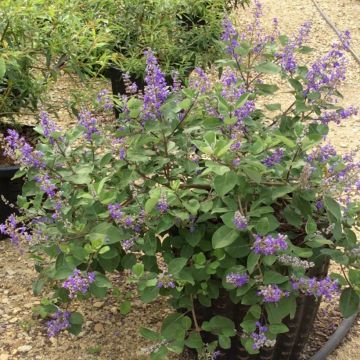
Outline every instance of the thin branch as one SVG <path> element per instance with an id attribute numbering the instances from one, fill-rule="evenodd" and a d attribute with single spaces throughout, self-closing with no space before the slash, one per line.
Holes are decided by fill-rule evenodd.
<path id="1" fill-rule="evenodd" d="M 323 12 L 316 0 L 312 0 L 313 3 L 322 17 L 326 22 L 329 25 L 339 38 L 342 43 L 343 43 L 342 37 L 340 32 L 335 26 L 328 16 Z M 359 57 L 349 45 L 346 50 L 349 52 L 350 52 L 353 57 L 357 62 L 360 66 L 360 59 Z"/>

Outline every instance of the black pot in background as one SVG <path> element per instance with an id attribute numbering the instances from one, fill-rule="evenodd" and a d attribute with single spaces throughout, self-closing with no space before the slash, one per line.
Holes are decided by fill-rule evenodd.
<path id="1" fill-rule="evenodd" d="M 17 212 L 15 205 L 17 200 L 17 196 L 21 194 L 23 183 L 23 179 L 19 178 L 12 181 L 11 179 L 14 175 L 20 168 L 16 166 L 9 166 L 7 167 L 0 167 L 0 223 L 4 223 L 8 216 L 12 214 Z M 7 236 L 0 234 L 0 239 L 4 239 L 8 237 Z"/>
<path id="2" fill-rule="evenodd" d="M 120 69 L 114 66 L 110 66 L 104 71 L 103 75 L 111 80 L 112 92 L 114 96 L 129 95 L 126 91 L 126 85 L 123 78 L 124 72 Z M 136 84 L 138 91 L 143 92 L 146 84 L 142 77 L 137 77 L 133 74 L 129 74 L 131 82 Z M 165 78 L 167 85 L 172 86 L 173 84 L 173 79 L 171 75 L 166 75 Z M 121 109 L 114 107 L 115 116 L 118 117 L 121 111 Z M 194 68 L 192 68 L 187 71 L 186 77 L 190 74 L 193 69 Z"/>
<path id="3" fill-rule="evenodd" d="M 220 348 L 221 354 L 218 360 L 299 360 L 311 333 L 321 300 L 311 296 L 302 295 L 297 300 L 297 308 L 293 320 L 288 317 L 282 321 L 289 327 L 289 332 L 279 335 L 277 339 L 276 344 L 273 348 L 265 348 L 257 355 L 249 355 L 241 344 L 241 335 L 238 335 L 232 338 L 231 349 L 225 350 Z M 242 330 L 240 325 L 250 306 L 232 303 L 226 291 L 222 290 L 218 298 L 214 300 L 211 307 L 205 307 L 197 302 L 194 304 L 198 322 L 201 327 L 202 321 L 209 321 L 214 315 L 221 315 L 233 320 L 236 325 L 236 331 L 240 334 Z M 329 261 L 326 259 L 321 266 L 310 269 L 307 275 L 311 277 L 324 277 L 328 272 Z M 204 342 L 210 343 L 218 338 L 214 334 L 202 334 Z M 196 353 L 190 350 L 196 360 Z"/>

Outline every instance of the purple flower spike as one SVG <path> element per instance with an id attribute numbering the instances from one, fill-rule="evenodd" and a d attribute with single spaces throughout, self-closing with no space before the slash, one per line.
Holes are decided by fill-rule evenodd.
<path id="1" fill-rule="evenodd" d="M 58 310 L 53 316 L 53 319 L 48 321 L 47 324 L 48 329 L 47 332 L 49 337 L 53 337 L 55 336 L 62 331 L 68 329 L 70 326 L 70 319 L 71 313 L 67 311 L 62 311 Z"/>
<path id="2" fill-rule="evenodd" d="M 51 198 L 55 197 L 57 189 L 56 185 L 54 185 L 51 181 L 51 179 L 47 173 L 43 174 L 45 175 L 35 177 L 35 181 L 40 184 L 40 189 L 45 193 Z"/>
<path id="3" fill-rule="evenodd" d="M 41 111 L 40 114 L 40 123 L 43 130 L 44 137 L 46 137 L 52 145 L 55 141 L 53 137 L 52 136 L 53 133 L 59 130 L 55 124 L 50 118 L 48 113 L 44 111 Z"/>
<path id="4" fill-rule="evenodd" d="M 159 288 L 175 288 L 175 282 L 174 282 L 172 274 L 169 274 L 164 272 L 158 275 L 157 284 L 156 286 Z"/>
<path id="5" fill-rule="evenodd" d="M 99 131 L 96 126 L 97 121 L 96 120 L 92 115 L 90 111 L 89 111 L 84 110 L 80 112 L 78 120 L 79 124 L 85 128 L 86 134 L 86 139 L 90 141 L 92 138 L 93 134 L 99 133 Z"/>
<path id="6" fill-rule="evenodd" d="M 119 222 L 120 222 L 123 216 L 123 212 L 121 210 L 121 205 L 118 203 L 114 203 L 116 204 L 110 204 L 109 203 L 108 208 L 110 215 L 110 216 L 114 221 Z"/>
<path id="7" fill-rule="evenodd" d="M 156 207 L 159 212 L 163 214 L 167 212 L 169 209 L 169 207 L 166 196 L 163 194 L 160 198 L 158 202 Z"/>
<path id="8" fill-rule="evenodd" d="M 63 283 L 62 287 L 68 290 L 69 292 L 69 297 L 72 299 L 76 298 L 78 293 L 86 294 L 87 290 L 88 292 L 89 285 L 95 281 L 95 273 L 89 273 L 85 275 L 82 274 L 80 270 L 76 269 L 75 269 L 72 275 L 70 275 L 68 279 Z"/>
<path id="9" fill-rule="evenodd" d="M 333 280 L 328 277 L 318 280 L 315 278 L 308 278 L 302 277 L 297 280 L 292 280 L 292 286 L 294 290 L 297 290 L 304 294 L 308 296 L 324 297 L 329 301 L 333 300 L 335 296 L 339 294 L 340 288 L 339 284 L 337 280 Z"/>
<path id="10" fill-rule="evenodd" d="M 276 342 L 275 340 L 271 340 L 265 335 L 269 328 L 263 325 L 259 322 L 257 322 L 256 325 L 256 329 L 250 336 L 254 342 L 253 344 L 253 348 L 254 350 L 258 350 L 264 347 L 272 347 L 274 346 Z"/>
<path id="11" fill-rule="evenodd" d="M 282 251 L 287 249 L 288 245 L 286 241 L 287 236 L 286 235 L 278 234 L 277 236 L 273 237 L 272 235 L 268 235 L 265 237 L 261 237 L 260 235 L 256 235 L 254 244 L 252 248 L 254 252 L 254 253 L 258 254 L 267 255 L 272 255 L 278 252 L 278 251 Z"/>
<path id="12" fill-rule="evenodd" d="M 113 109 L 113 103 L 110 94 L 109 90 L 105 89 L 102 89 L 98 94 L 96 99 L 99 105 L 101 105 L 105 111 L 108 111 Z"/>
<path id="13" fill-rule="evenodd" d="M 258 295 L 263 297 L 263 302 L 268 303 L 274 303 L 278 302 L 284 297 L 285 297 L 289 296 L 289 292 L 281 290 L 277 285 L 273 284 L 272 285 L 268 285 L 260 288 L 260 289 L 257 293 Z"/>
<path id="14" fill-rule="evenodd" d="M 144 113 L 144 120 L 155 120 L 161 116 L 160 108 L 169 95 L 169 90 L 164 75 L 159 68 L 157 60 L 151 50 L 145 51 L 146 59 L 146 74 L 145 79 L 146 85 L 144 91 L 144 103 L 143 107 Z"/>
<path id="15" fill-rule="evenodd" d="M 272 167 L 277 164 L 281 162 L 282 159 L 284 154 L 284 150 L 281 148 L 279 148 L 275 150 L 272 155 L 269 156 L 262 161 L 263 164 L 268 167 Z"/>
<path id="16" fill-rule="evenodd" d="M 249 276 L 246 274 L 233 273 L 229 273 L 226 277 L 226 282 L 233 285 L 238 288 L 243 286 L 243 285 L 247 284 L 249 280 Z"/>
<path id="17" fill-rule="evenodd" d="M 233 222 L 237 229 L 242 230 L 246 229 L 248 225 L 247 220 L 240 212 L 241 211 L 236 211 L 234 215 Z"/>

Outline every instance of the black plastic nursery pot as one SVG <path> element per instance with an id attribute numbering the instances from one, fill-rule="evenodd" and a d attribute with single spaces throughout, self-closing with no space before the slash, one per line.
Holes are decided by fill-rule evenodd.
<path id="1" fill-rule="evenodd" d="M 205 307 L 198 303 L 195 304 L 195 309 L 199 325 L 204 321 L 208 321 L 213 315 L 221 315 L 233 320 L 236 326 L 237 335 L 232 338 L 231 348 L 226 350 L 220 348 L 221 354 L 217 359 L 226 360 L 299 360 L 313 329 L 313 327 L 321 300 L 314 297 L 306 296 L 300 296 L 297 300 L 297 307 L 295 315 L 293 319 L 286 317 L 283 321 L 290 330 L 286 333 L 278 335 L 275 346 L 271 348 L 265 348 L 261 350 L 260 354 L 254 355 L 249 355 L 241 343 L 241 331 L 240 324 L 248 310 L 249 306 L 234 304 L 230 299 L 226 291 L 222 291 L 217 299 L 212 304 L 211 308 Z M 327 274 L 329 265 L 326 261 L 322 266 L 311 271 L 308 275 L 311 276 L 323 277 Z M 205 342 L 210 342 L 217 339 L 210 334 L 202 337 Z"/>
<path id="2" fill-rule="evenodd" d="M 12 166 L 2 167 L 0 165 L 0 223 L 4 223 L 4 222 L 8 216 L 15 212 L 16 214 L 16 209 L 15 204 L 17 200 L 17 196 L 21 194 L 23 184 L 23 180 L 20 178 L 11 181 L 12 178 L 19 169 L 20 168 L 16 166 Z M 0 234 L 0 239 L 5 239 L 7 236 Z"/>

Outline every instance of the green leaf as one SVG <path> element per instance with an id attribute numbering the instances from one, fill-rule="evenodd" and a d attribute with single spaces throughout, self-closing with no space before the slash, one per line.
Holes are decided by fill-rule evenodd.
<path id="1" fill-rule="evenodd" d="M 140 297 L 141 300 L 145 303 L 149 303 L 156 299 L 159 293 L 159 288 L 155 286 L 156 287 L 147 287 L 142 293 Z"/>
<path id="2" fill-rule="evenodd" d="M 32 288 L 34 296 L 39 296 L 45 283 L 46 282 L 42 279 L 36 279 L 32 284 Z"/>
<path id="3" fill-rule="evenodd" d="M 289 82 L 296 92 L 298 92 L 302 93 L 303 91 L 303 87 L 301 83 L 298 80 L 294 79 L 290 79 L 292 78 L 288 79 Z"/>
<path id="4" fill-rule="evenodd" d="M 340 310 L 342 314 L 345 318 L 349 317 L 354 314 L 359 310 L 360 299 L 358 294 L 357 294 L 353 288 L 347 288 L 342 291 L 342 293 L 340 297 Z"/>
<path id="5" fill-rule="evenodd" d="M 271 111 L 281 110 L 281 104 L 279 103 L 274 103 L 272 104 L 265 104 L 266 109 L 269 109 L 267 110 Z"/>
<path id="6" fill-rule="evenodd" d="M 236 186 L 238 178 L 234 172 L 228 172 L 222 176 L 216 176 L 214 180 L 214 188 L 218 195 L 222 197 L 223 196 L 229 192 Z"/>
<path id="7" fill-rule="evenodd" d="M 144 274 L 144 265 L 142 263 L 138 263 L 134 265 L 133 264 L 132 271 L 132 272 L 135 276 L 140 277 Z"/>
<path id="8" fill-rule="evenodd" d="M 264 275 L 264 283 L 265 285 L 274 284 L 280 284 L 286 282 L 288 279 L 288 277 L 281 274 L 277 272 L 273 271 L 266 271 Z"/>
<path id="9" fill-rule="evenodd" d="M 265 95 L 271 95 L 275 93 L 279 88 L 277 85 L 265 84 L 261 84 L 257 83 L 256 85 L 255 83 L 255 87 L 259 90 L 260 94 Z"/>
<path id="10" fill-rule="evenodd" d="M 0 80 L 2 80 L 6 72 L 6 64 L 4 59 L 2 58 L 0 58 Z"/>
<path id="11" fill-rule="evenodd" d="M 269 330 L 272 334 L 276 335 L 281 333 L 285 333 L 289 331 L 289 329 L 285 324 L 279 323 L 274 323 L 269 325 Z"/>
<path id="12" fill-rule="evenodd" d="M 212 240 L 212 245 L 214 249 L 216 249 L 223 248 L 232 244 L 238 237 L 238 233 L 236 230 L 232 229 L 224 225 L 217 229 L 213 235 Z"/>
<path id="13" fill-rule="evenodd" d="M 200 209 L 200 205 L 199 201 L 193 198 L 188 201 L 189 202 L 184 203 L 184 207 L 193 215 L 196 215 L 199 209 Z"/>
<path id="14" fill-rule="evenodd" d="M 192 332 L 185 341 L 185 345 L 190 348 L 194 349 L 198 349 L 202 347 L 203 346 L 203 342 L 201 337 L 199 333 L 197 332 Z"/>
<path id="15" fill-rule="evenodd" d="M 126 300 L 120 304 L 119 309 L 121 314 L 123 315 L 127 315 L 131 310 L 131 302 L 127 300 Z"/>
<path id="16" fill-rule="evenodd" d="M 341 209 L 339 204 L 333 199 L 331 197 L 325 196 L 324 199 L 324 205 L 327 211 L 328 210 L 339 222 L 341 219 Z"/>
<path id="17" fill-rule="evenodd" d="M 168 265 L 168 269 L 169 273 L 173 275 L 177 274 L 184 268 L 187 263 L 188 259 L 184 258 L 175 258 L 170 261 Z"/>
<path id="18" fill-rule="evenodd" d="M 248 256 L 247 259 L 247 269 L 250 275 L 251 274 L 252 274 L 256 266 L 257 265 L 260 258 L 260 254 L 256 254 L 252 251 L 251 251 Z"/>
<path id="19" fill-rule="evenodd" d="M 149 340 L 156 341 L 162 340 L 161 339 L 161 335 L 156 332 L 150 329 L 144 327 L 140 327 L 140 331 L 139 329 L 140 335 Z"/>
<path id="20" fill-rule="evenodd" d="M 84 321 L 83 315 L 77 312 L 73 312 L 71 315 L 69 320 L 70 324 L 78 325 L 82 325 Z"/>
<path id="21" fill-rule="evenodd" d="M 265 62 L 267 63 L 258 64 L 260 65 L 255 66 L 255 70 L 258 72 L 262 73 L 275 74 L 280 72 L 281 71 L 281 67 L 275 64 L 270 62 Z"/>
<path id="22" fill-rule="evenodd" d="M 305 228 L 307 234 L 314 234 L 317 230 L 317 226 L 313 218 L 309 217 L 307 222 Z"/>

